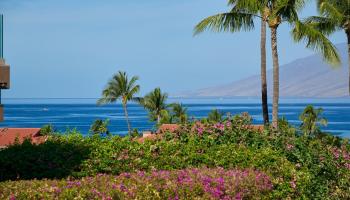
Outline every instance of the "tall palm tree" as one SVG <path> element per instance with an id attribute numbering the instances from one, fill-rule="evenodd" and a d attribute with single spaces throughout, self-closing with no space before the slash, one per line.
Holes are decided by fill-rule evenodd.
<path id="1" fill-rule="evenodd" d="M 173 103 L 175 104 L 171 104 L 173 115 L 175 119 L 176 119 L 178 123 L 186 123 L 187 121 L 187 108 L 185 108 L 182 104 L 178 103 Z"/>
<path id="2" fill-rule="evenodd" d="M 112 79 L 110 80 L 105 88 L 102 93 L 102 98 L 99 99 L 97 103 L 100 105 L 103 104 L 117 102 L 115 101 L 121 100 L 125 115 L 128 128 L 128 132 L 130 136 L 131 133 L 131 126 L 129 120 L 127 108 L 127 103 L 130 101 L 137 101 L 138 99 L 139 98 L 134 96 L 140 91 L 140 86 L 136 83 L 139 77 L 135 76 L 134 76 L 129 79 L 128 74 L 127 76 L 126 72 L 119 71 L 118 73 L 114 75 Z"/>
<path id="3" fill-rule="evenodd" d="M 243 31 L 248 31 L 254 29 L 254 24 L 253 20 L 254 16 L 246 12 L 244 8 L 248 6 L 251 8 L 249 13 L 259 13 L 261 9 L 253 4 L 246 4 L 245 0 L 229 0 L 229 5 L 234 5 L 233 9 L 230 12 L 218 14 L 207 18 L 201 21 L 195 28 L 195 34 L 198 34 L 202 32 L 207 29 L 211 29 L 212 31 L 219 32 L 224 31 L 235 32 L 245 30 Z M 261 24 L 260 35 L 261 41 L 260 45 L 261 63 L 261 91 L 262 105 L 262 109 L 264 124 L 269 124 L 269 119 L 267 87 L 266 64 L 266 16 L 264 16 L 264 13 L 261 13 Z"/>
<path id="4" fill-rule="evenodd" d="M 342 1 L 338 0 L 317 0 L 317 6 L 320 16 L 315 16 L 309 17 L 305 22 L 314 26 L 318 29 L 322 31 L 324 34 L 329 35 L 335 32 L 335 31 L 339 31 L 343 30 L 347 38 L 348 51 L 349 69 L 349 76 L 348 91 L 350 95 L 350 0 L 344 0 Z"/>
<path id="5" fill-rule="evenodd" d="M 152 121 L 157 121 L 158 126 L 159 125 L 161 121 L 162 111 L 166 110 L 168 106 L 167 107 L 166 101 L 168 97 L 168 94 L 166 93 L 162 93 L 161 89 L 159 88 L 155 88 L 154 90 L 149 93 L 143 98 L 138 102 L 146 109 L 149 110 L 150 114 L 150 117 Z"/>
<path id="6" fill-rule="evenodd" d="M 276 130 L 278 127 L 278 114 L 279 92 L 279 64 L 278 49 L 277 32 L 280 25 L 284 22 L 286 22 L 293 26 L 292 32 L 294 37 L 295 41 L 300 42 L 298 41 L 306 40 L 306 47 L 313 49 L 322 53 L 324 59 L 331 64 L 336 65 L 340 64 L 340 59 L 335 47 L 323 33 L 313 27 L 309 25 L 303 24 L 299 21 L 298 13 L 305 3 L 305 0 L 269 0 L 267 5 L 268 21 L 269 26 L 271 33 L 271 44 L 273 63 L 273 126 Z"/>
<path id="7" fill-rule="evenodd" d="M 298 41 L 307 40 L 307 47 L 320 51 L 326 60 L 334 64 L 339 63 L 339 57 L 333 44 L 318 30 L 311 26 L 301 23 L 298 18 L 298 12 L 304 5 L 304 0 L 229 0 L 229 4 L 233 4 L 233 9 L 229 12 L 213 16 L 202 21 L 196 28 L 196 33 L 209 29 L 216 31 L 231 31 L 248 30 L 253 27 L 253 18 L 257 17 L 264 20 L 269 26 L 271 33 L 271 44 L 273 64 L 273 112 L 272 125 L 276 130 L 278 127 L 278 116 L 279 94 L 279 63 L 277 43 L 277 31 L 280 24 L 286 22 L 293 26 L 293 35 L 295 40 Z"/>

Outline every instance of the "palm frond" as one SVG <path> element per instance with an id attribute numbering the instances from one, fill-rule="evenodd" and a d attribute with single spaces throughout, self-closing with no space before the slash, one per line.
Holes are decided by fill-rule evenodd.
<path id="1" fill-rule="evenodd" d="M 127 86 L 128 90 L 131 90 L 134 86 L 135 88 L 136 83 L 139 79 L 139 77 L 137 76 L 133 76 L 130 81 L 129 81 Z"/>
<path id="2" fill-rule="evenodd" d="M 325 61 L 334 66 L 338 66 L 339 65 L 341 61 L 335 46 L 334 46 L 324 34 L 311 25 L 309 24 L 305 24 L 299 21 L 297 21 L 294 28 L 292 32 L 293 37 L 296 42 L 305 41 L 306 43 L 306 47 L 314 50 L 322 54 L 323 57 Z"/>
<path id="3" fill-rule="evenodd" d="M 296 0 L 280 0 L 282 1 L 277 1 L 277 2 L 274 9 L 273 10 L 273 16 L 271 17 L 279 17 L 283 20 L 287 21 L 291 23 L 298 20 L 298 10 L 302 7 L 302 3 L 298 3 L 298 1 Z"/>
<path id="4" fill-rule="evenodd" d="M 247 13 L 253 13 L 257 14 L 259 13 L 266 7 L 268 0 L 229 0 L 228 3 L 228 5 L 234 6 L 234 9 L 240 10 L 244 10 Z"/>
<path id="5" fill-rule="evenodd" d="M 98 105 L 114 102 L 118 100 L 118 99 L 122 99 L 124 104 L 125 102 L 124 101 L 132 100 L 137 93 L 139 92 L 140 88 L 141 87 L 135 83 L 138 79 L 136 76 L 132 77 L 130 81 L 126 72 L 119 71 L 119 72 L 115 74 L 111 80 L 109 80 L 107 85 L 103 91 L 102 92 L 102 97 L 97 102 Z"/>
<path id="6" fill-rule="evenodd" d="M 134 86 L 135 87 L 129 89 L 127 95 L 127 99 L 129 100 L 133 100 L 134 96 L 138 93 L 139 93 L 140 89 L 140 87 L 141 86 L 138 85 Z"/>
<path id="7" fill-rule="evenodd" d="M 219 14 L 209 17 L 203 20 L 198 24 L 195 26 L 194 35 L 197 35 L 207 30 L 210 30 L 216 32 L 235 32 L 243 30 L 246 31 L 252 30 L 254 27 L 254 20 L 253 22 L 254 15 L 246 13 L 245 13 L 233 11 L 232 12 Z"/>
<path id="8" fill-rule="evenodd" d="M 130 100 L 137 103 L 139 103 L 137 104 L 143 105 L 144 99 L 143 97 L 134 97 Z"/>
<path id="9" fill-rule="evenodd" d="M 167 93 L 163 93 L 160 88 L 157 88 L 155 89 L 146 95 L 145 96 L 140 102 L 142 106 L 148 110 L 149 110 L 150 113 L 153 113 L 153 115 L 159 115 L 161 111 L 161 110 L 165 110 L 167 107 L 166 101 L 168 97 L 168 95 Z"/>
<path id="10" fill-rule="evenodd" d="M 336 6 L 328 1 L 322 1 L 319 5 L 319 10 L 320 14 L 321 14 L 328 17 L 332 18 L 337 21 L 342 21 L 342 20 L 344 16 L 336 7 Z"/>
<path id="11" fill-rule="evenodd" d="M 319 30 L 324 34 L 328 35 L 333 33 L 341 29 L 338 25 L 337 27 L 337 22 L 332 19 L 327 17 L 315 16 L 310 16 L 312 17 L 308 17 L 304 22 L 305 23 L 315 27 L 315 28 Z"/>

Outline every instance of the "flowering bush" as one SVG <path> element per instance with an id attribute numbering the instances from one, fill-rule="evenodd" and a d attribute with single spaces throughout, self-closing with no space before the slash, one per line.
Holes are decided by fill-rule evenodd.
<path id="1" fill-rule="evenodd" d="M 204 199 L 260 199 L 266 197 L 266 194 L 272 190 L 272 184 L 270 178 L 265 174 L 258 171 L 249 169 L 245 170 L 225 170 L 221 168 L 210 169 L 206 168 L 192 168 L 192 169 L 169 171 L 160 170 L 147 173 L 140 171 L 133 173 L 123 173 L 118 176 L 99 174 L 93 177 L 87 177 L 79 179 L 28 181 L 6 182 L 0 183 L 0 199 L 76 199 L 143 199 L 193 199 L 197 198 Z"/>
<path id="2" fill-rule="evenodd" d="M 56 136 L 50 136 L 48 142 L 37 146 L 29 143 L 14 146 L 0 151 L 0 181 L 10 180 L 55 178 L 60 179 L 70 176 L 75 178 L 92 177 L 101 173 L 117 176 L 123 173 L 131 173 L 131 177 L 140 170 L 149 173 L 165 170 L 178 173 L 182 170 L 197 168 L 207 167 L 217 171 L 218 166 L 228 171 L 234 169 L 252 169 L 263 172 L 268 176 L 273 187 L 266 194 L 262 190 L 254 190 L 245 191 L 245 195 L 255 191 L 260 191 L 268 199 L 350 199 L 350 179 L 349 158 L 350 146 L 348 140 L 325 134 L 314 136 L 299 135 L 296 130 L 285 121 L 281 125 L 280 133 L 276 135 L 268 130 L 260 131 L 249 129 L 249 120 L 243 120 L 239 117 L 234 119 L 212 124 L 208 123 L 196 123 L 184 125 L 175 133 L 166 133 L 163 138 L 159 137 L 155 140 L 148 140 L 142 143 L 116 136 L 101 137 L 97 136 L 85 137 L 79 134 L 71 134 Z M 161 195 L 153 183 L 144 189 L 137 187 L 142 192 L 147 191 L 155 195 Z M 10 182 L 13 186 L 11 191 L 18 195 L 21 187 L 14 182 Z M 248 182 L 244 182 L 244 187 L 259 188 L 257 185 L 249 186 Z M 176 198 L 169 190 L 161 190 L 169 193 L 169 197 Z M 17 183 L 30 185 L 31 181 L 26 182 L 21 181 Z M 123 182 L 125 187 L 131 191 L 131 186 Z M 73 189 L 67 192 L 79 195 L 82 191 L 74 193 Z M 125 197 L 126 193 L 118 193 L 121 199 Z M 39 181 L 39 185 L 49 183 Z M 228 193 L 232 196 L 238 193 Z M 195 187 L 190 191 L 197 191 Z M 101 189 L 95 191 L 103 193 Z M 33 181 L 34 186 L 38 181 Z M 162 183 L 159 179 L 157 182 Z"/>

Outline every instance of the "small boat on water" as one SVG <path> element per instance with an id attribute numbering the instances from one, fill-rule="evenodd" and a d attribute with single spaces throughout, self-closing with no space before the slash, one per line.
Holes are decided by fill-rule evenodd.
<path id="1" fill-rule="evenodd" d="M 49 109 L 47 108 L 43 108 L 42 111 L 49 111 Z"/>

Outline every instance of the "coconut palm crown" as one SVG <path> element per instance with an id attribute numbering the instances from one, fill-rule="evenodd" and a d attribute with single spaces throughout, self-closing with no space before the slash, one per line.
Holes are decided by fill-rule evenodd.
<path id="1" fill-rule="evenodd" d="M 131 126 L 129 120 L 127 108 L 127 103 L 130 101 L 136 101 L 140 98 L 136 97 L 136 95 L 140 90 L 140 86 L 136 83 L 138 79 L 138 76 L 134 76 L 129 79 L 129 78 L 126 72 L 119 71 L 118 73 L 114 75 L 112 79 L 110 80 L 105 88 L 102 93 L 102 98 L 99 99 L 97 103 L 100 105 L 101 104 L 113 103 L 118 101 L 119 100 L 121 101 L 125 114 L 129 135 L 131 134 Z"/>
<path id="2" fill-rule="evenodd" d="M 167 109 L 168 105 L 166 103 L 168 96 L 168 94 L 167 93 L 163 93 L 160 88 L 155 88 L 155 89 L 144 96 L 144 98 L 140 99 L 139 103 L 146 109 L 148 110 L 150 115 L 150 119 L 153 121 L 157 121 L 158 126 L 159 125 L 161 121 L 162 112 Z"/>
<path id="3" fill-rule="evenodd" d="M 299 119 L 300 119 L 302 123 L 301 123 L 300 127 L 303 132 L 305 136 L 314 135 L 321 132 L 319 125 L 326 126 L 327 126 L 327 120 L 322 116 L 323 110 L 322 108 L 315 109 L 312 105 L 308 105 L 304 110 L 302 114 L 300 115 Z"/>
<path id="4" fill-rule="evenodd" d="M 181 123 L 183 124 L 187 122 L 188 118 L 187 113 L 187 108 L 185 108 L 182 104 L 178 103 L 175 103 L 170 105 L 172 108 L 172 112 L 173 116 L 176 121 L 176 122 Z"/>

